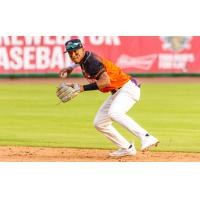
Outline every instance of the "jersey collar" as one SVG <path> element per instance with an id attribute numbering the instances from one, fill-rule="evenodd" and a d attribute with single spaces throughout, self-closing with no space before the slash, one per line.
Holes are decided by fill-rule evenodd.
<path id="1" fill-rule="evenodd" d="M 85 64 L 85 63 L 90 56 L 91 54 L 91 52 L 87 51 L 86 50 L 84 57 L 79 64 L 82 65 L 80 64 Z"/>

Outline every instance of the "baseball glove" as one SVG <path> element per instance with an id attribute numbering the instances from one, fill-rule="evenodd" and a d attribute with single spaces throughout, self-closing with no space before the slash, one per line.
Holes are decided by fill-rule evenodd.
<path id="1" fill-rule="evenodd" d="M 80 93 L 80 88 L 79 84 L 76 83 L 74 84 L 61 83 L 58 87 L 56 93 L 57 97 L 64 103 L 69 101 L 75 97 Z"/>

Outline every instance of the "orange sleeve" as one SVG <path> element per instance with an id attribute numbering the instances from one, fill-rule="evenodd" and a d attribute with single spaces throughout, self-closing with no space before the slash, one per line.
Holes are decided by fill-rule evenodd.
<path id="1" fill-rule="evenodd" d="M 115 89 L 120 88 L 131 79 L 131 76 L 128 75 L 121 70 L 120 67 L 117 66 L 110 61 L 104 58 L 101 58 L 101 60 L 104 66 L 105 70 L 110 78 L 111 84 L 111 86 L 109 87 L 103 88 L 99 90 L 102 92 L 109 92 Z"/>

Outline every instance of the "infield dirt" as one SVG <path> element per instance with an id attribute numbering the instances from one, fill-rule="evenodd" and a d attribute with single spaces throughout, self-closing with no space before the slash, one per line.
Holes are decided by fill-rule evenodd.
<path id="1" fill-rule="evenodd" d="M 136 156 L 129 156 L 121 158 L 110 158 L 108 155 L 111 150 L 88 149 L 82 149 L 60 148 L 54 148 L 32 147 L 0 147 L 0 162 L 200 162 L 200 153 L 189 153 L 167 152 L 147 152 L 143 153 L 139 151 Z"/>

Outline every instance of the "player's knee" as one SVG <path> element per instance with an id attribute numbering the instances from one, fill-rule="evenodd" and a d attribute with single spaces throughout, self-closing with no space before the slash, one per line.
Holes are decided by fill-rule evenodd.
<path id="1" fill-rule="evenodd" d="M 108 115 L 112 121 L 117 121 L 117 120 L 121 114 L 120 113 L 115 111 L 116 112 L 111 111 L 113 112 L 109 112 Z"/>
<path id="2" fill-rule="evenodd" d="M 96 120 L 93 122 L 94 127 L 98 130 L 100 130 L 102 125 L 101 126 L 101 122 Z"/>
<path id="3" fill-rule="evenodd" d="M 100 131 L 106 128 L 107 126 L 107 124 L 102 122 L 103 121 L 94 121 L 94 123 L 93 123 L 95 128 Z"/>

